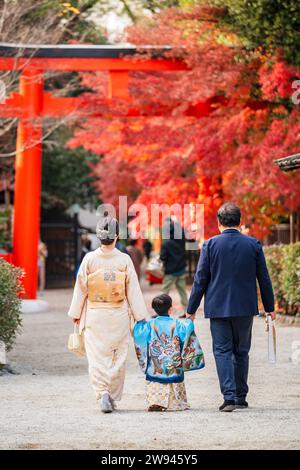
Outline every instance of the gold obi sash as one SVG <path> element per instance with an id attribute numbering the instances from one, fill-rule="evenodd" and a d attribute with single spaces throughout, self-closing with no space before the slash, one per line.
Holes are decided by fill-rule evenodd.
<path id="1" fill-rule="evenodd" d="M 121 270 L 117 268 L 101 268 L 94 272 L 88 275 L 88 300 L 93 303 L 117 303 L 121 302 L 125 299 L 126 295 L 126 289 L 125 285 L 126 277 L 126 272 Z"/>

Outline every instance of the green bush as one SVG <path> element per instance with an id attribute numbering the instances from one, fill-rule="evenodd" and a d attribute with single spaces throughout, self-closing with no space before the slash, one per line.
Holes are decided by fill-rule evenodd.
<path id="1" fill-rule="evenodd" d="M 21 300 L 19 296 L 22 292 L 22 287 L 21 280 L 23 273 L 20 269 L 15 267 L 4 260 L 0 258 L 0 341 L 4 341 L 7 352 L 11 349 L 21 326 Z"/>
<path id="2" fill-rule="evenodd" d="M 283 245 L 272 245 L 264 248 L 264 252 L 265 252 L 267 264 L 272 283 L 277 306 L 283 307 L 285 303 L 284 293 L 282 288 L 281 281 L 280 277 L 282 269 Z"/>
<path id="3" fill-rule="evenodd" d="M 282 311 L 287 314 L 292 314 L 294 315 L 300 312 L 300 242 L 288 245 L 275 245 L 264 248 L 266 259 L 273 286 L 277 310 Z"/>
<path id="4" fill-rule="evenodd" d="M 295 244 L 287 245 L 283 247 L 283 252 L 282 269 L 280 275 L 280 279 L 286 303 L 288 313 L 296 314 L 300 309 L 300 242 Z"/>

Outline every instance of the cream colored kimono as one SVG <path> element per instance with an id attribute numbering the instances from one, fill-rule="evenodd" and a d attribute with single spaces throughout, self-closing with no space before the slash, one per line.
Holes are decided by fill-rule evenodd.
<path id="1" fill-rule="evenodd" d="M 130 257 L 115 248 L 107 254 L 99 248 L 84 257 L 78 273 L 70 309 L 68 313 L 70 317 L 80 319 L 80 332 L 84 331 L 85 345 L 89 366 L 90 380 L 98 400 L 104 392 L 108 392 L 113 400 L 121 400 L 125 375 L 125 369 L 130 337 L 130 313 L 136 322 L 148 316 L 146 307 L 133 263 Z"/>

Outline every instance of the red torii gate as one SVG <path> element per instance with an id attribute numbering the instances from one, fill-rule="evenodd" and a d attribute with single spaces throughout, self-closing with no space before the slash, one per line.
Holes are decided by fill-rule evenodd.
<path id="1" fill-rule="evenodd" d="M 41 167 L 42 155 L 42 117 L 57 117 L 69 114 L 78 108 L 79 99 L 72 97 L 56 97 L 44 91 L 43 80 L 45 71 L 108 71 L 109 79 L 108 100 L 115 98 L 128 99 L 128 75 L 130 71 L 171 71 L 188 69 L 184 63 L 164 58 L 164 53 L 170 50 L 169 46 L 156 47 L 148 46 L 139 49 L 129 46 L 53 45 L 22 45 L 0 44 L 0 70 L 11 71 L 20 71 L 19 93 L 13 93 L 0 107 L 0 117 L 19 117 L 16 150 L 14 205 L 13 238 L 13 252 L 7 259 L 17 266 L 22 267 L 25 272 L 24 285 L 26 297 L 35 300 L 37 289 L 37 265 L 40 218 Z M 200 103 L 194 111 L 198 116 L 209 114 L 211 102 Z M 150 54 L 151 58 L 143 59 L 139 57 L 141 52 Z"/>

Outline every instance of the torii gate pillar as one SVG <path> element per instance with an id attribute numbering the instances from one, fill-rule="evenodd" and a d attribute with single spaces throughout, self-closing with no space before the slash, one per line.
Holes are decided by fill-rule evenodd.
<path id="1" fill-rule="evenodd" d="M 14 252 L 13 257 L 14 264 L 23 268 L 26 273 L 23 282 L 26 297 L 35 300 L 36 296 L 38 277 L 38 248 L 40 224 L 40 202 L 41 180 L 42 140 L 42 128 L 41 113 L 43 105 L 43 77 L 41 71 L 30 67 L 22 72 L 20 79 L 20 94 L 22 99 L 24 112 L 19 121 L 18 127 L 16 151 L 14 206 L 13 239 Z"/>

